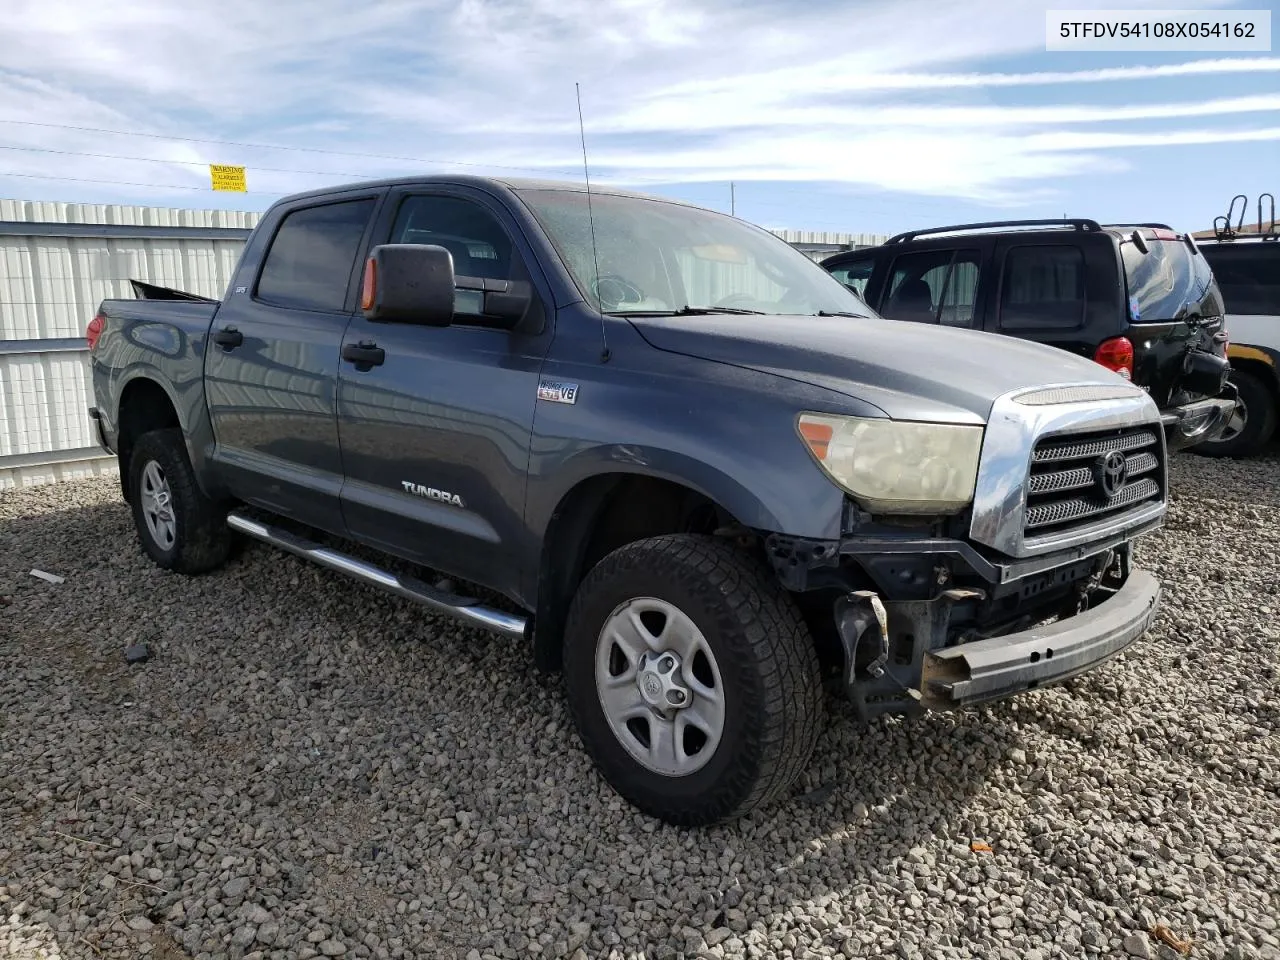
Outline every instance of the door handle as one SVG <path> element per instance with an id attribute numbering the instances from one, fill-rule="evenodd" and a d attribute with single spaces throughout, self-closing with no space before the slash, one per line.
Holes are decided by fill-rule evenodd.
<path id="1" fill-rule="evenodd" d="M 377 346 L 374 341 L 365 340 L 357 344 L 345 344 L 342 349 L 342 359 L 352 363 L 359 367 L 370 367 L 384 364 L 385 358 L 385 351 Z"/>
<path id="2" fill-rule="evenodd" d="M 215 333 L 213 338 L 215 343 L 227 349 L 229 349 L 240 346 L 243 342 L 243 334 L 233 327 L 225 327 Z"/>

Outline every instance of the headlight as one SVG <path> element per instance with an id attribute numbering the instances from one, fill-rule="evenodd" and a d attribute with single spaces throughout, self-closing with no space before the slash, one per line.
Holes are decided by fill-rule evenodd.
<path id="1" fill-rule="evenodd" d="M 972 502 L 984 429 L 979 426 L 926 423 L 848 417 L 804 413 L 798 419 L 799 432 L 813 456 L 833 480 L 874 514 L 941 514 L 957 512 Z"/>

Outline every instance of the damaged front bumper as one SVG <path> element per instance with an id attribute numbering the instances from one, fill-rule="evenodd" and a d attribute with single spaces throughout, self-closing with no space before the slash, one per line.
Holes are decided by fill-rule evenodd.
<path id="1" fill-rule="evenodd" d="M 1125 649 L 1147 630 L 1158 609 L 1161 591 L 1157 578 L 1145 571 L 1134 569 L 1120 589 L 1096 607 L 1054 623 L 1014 633 L 924 652 L 918 689 L 920 705 L 927 709 L 952 709 L 1004 697 L 1064 680 L 1097 666 Z"/>
<path id="2" fill-rule="evenodd" d="M 1149 627 L 1158 609 L 1162 589 L 1153 574 L 1131 567 L 1128 544 L 1039 573 L 1023 575 L 1002 588 L 994 579 L 984 587 L 958 585 L 939 588 L 931 598 L 914 600 L 890 599 L 873 590 L 853 590 L 839 597 L 832 612 L 843 656 L 843 693 L 865 720 L 883 713 L 913 714 L 928 710 L 950 710 L 1011 696 L 1058 682 L 1098 666 L 1133 644 Z M 1011 618 L 998 612 L 1012 607 Z"/>

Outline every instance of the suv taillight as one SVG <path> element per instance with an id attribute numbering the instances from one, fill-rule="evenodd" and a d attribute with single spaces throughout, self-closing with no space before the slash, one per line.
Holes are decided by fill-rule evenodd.
<path id="1" fill-rule="evenodd" d="M 102 313 L 98 313 L 90 322 L 86 330 L 86 338 L 90 351 L 94 350 L 101 335 L 105 329 L 106 323 L 105 317 Z"/>
<path id="2" fill-rule="evenodd" d="M 1104 340 L 1098 347 L 1093 358 L 1096 362 L 1128 379 L 1133 380 L 1134 352 L 1132 343 L 1127 337 L 1121 336 Z"/>

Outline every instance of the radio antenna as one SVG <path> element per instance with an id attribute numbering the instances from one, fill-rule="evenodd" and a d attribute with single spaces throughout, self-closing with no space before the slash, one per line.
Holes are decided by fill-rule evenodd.
<path id="1" fill-rule="evenodd" d="M 600 278 L 598 256 L 594 226 L 591 191 L 580 90 L 580 85 L 575 81 L 575 88 L 579 118 L 580 136 L 582 147 L 590 232 L 592 247 L 594 278 L 594 292 L 598 301 L 600 298 L 599 286 Z M 607 362 L 610 358 L 610 352 L 607 343 L 605 318 L 601 310 L 601 362 Z"/>

